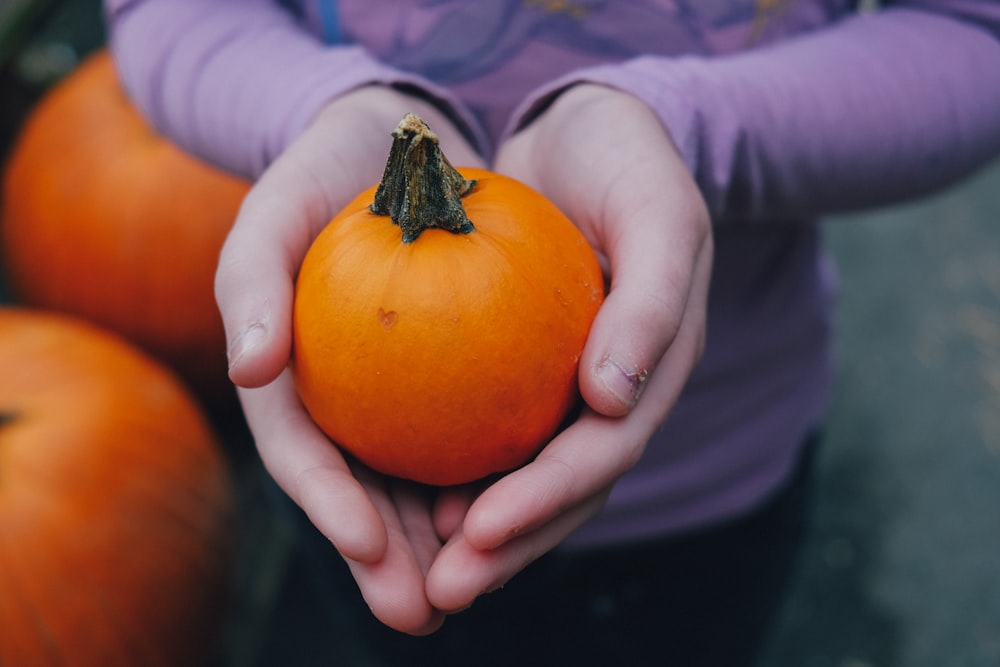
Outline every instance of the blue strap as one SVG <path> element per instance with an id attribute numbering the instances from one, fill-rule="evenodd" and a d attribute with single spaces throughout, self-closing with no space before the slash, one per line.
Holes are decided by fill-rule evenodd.
<path id="1" fill-rule="evenodd" d="M 325 41 L 330 44 L 340 43 L 342 40 L 336 6 L 336 0 L 318 0 L 319 14 L 322 24 Z"/>

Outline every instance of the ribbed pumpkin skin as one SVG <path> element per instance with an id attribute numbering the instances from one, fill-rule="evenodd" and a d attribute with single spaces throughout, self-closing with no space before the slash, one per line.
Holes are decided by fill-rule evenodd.
<path id="1" fill-rule="evenodd" d="M 44 97 L 25 122 L 5 170 L 0 235 L 2 261 L 15 298 L 22 303 L 75 314 L 121 334 L 167 362 L 205 393 L 227 390 L 224 328 L 214 300 L 213 283 L 218 254 L 250 184 L 199 162 L 153 132 L 123 93 L 107 51 L 93 55 Z"/>
<path id="2" fill-rule="evenodd" d="M 226 604 L 233 552 L 230 535 L 233 506 L 229 478 L 221 451 L 196 404 L 173 374 L 123 340 L 73 318 L 12 308 L 0 309 L 0 511 L 0 665 L 107 667 L 121 665 L 182 666 L 203 664 L 213 658 Z"/>
<path id="3" fill-rule="evenodd" d="M 387 218 L 368 212 L 375 188 L 360 195 L 319 234 L 304 260 L 295 289 L 293 370 L 300 397 L 317 424 L 337 443 L 370 467 L 387 474 L 435 485 L 451 485 L 471 481 L 524 464 L 553 434 L 578 399 L 577 366 L 591 323 L 603 298 L 603 279 L 594 253 L 574 225 L 544 197 L 517 181 L 483 170 L 459 169 L 465 178 L 478 180 L 476 188 L 461 201 L 476 230 L 466 235 L 430 228 L 411 243 L 401 244 L 400 229 Z"/>

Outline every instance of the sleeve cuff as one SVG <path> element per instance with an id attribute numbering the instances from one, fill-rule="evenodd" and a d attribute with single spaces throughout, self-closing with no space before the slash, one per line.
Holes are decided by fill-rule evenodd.
<path id="1" fill-rule="evenodd" d="M 360 87 L 375 84 L 399 87 L 419 95 L 443 109 L 479 149 L 487 145 L 482 130 L 472 114 L 452 95 L 423 78 L 382 65 L 359 46 L 327 46 L 316 40 L 303 37 L 301 28 L 279 5 L 266 2 L 247 3 L 219 0 L 207 6 L 196 2 L 135 2 L 106 0 L 111 46 L 124 87 L 152 125 L 193 154 L 251 179 L 263 172 L 331 100 Z M 181 39 L 185 48 L 175 48 Z"/>

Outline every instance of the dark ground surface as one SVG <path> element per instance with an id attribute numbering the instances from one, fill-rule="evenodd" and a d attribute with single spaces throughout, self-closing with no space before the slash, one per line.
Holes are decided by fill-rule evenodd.
<path id="1" fill-rule="evenodd" d="M 1000 345 L 1000 163 L 943 194 L 922 202 L 828 223 L 829 241 L 841 270 L 843 292 L 840 305 L 842 375 L 826 442 L 819 458 L 819 478 L 812 530 L 791 601 L 763 664 L 806 667 L 947 666 L 1000 666 Z"/>
<path id="2" fill-rule="evenodd" d="M 1000 667 L 1000 167 L 998 163 L 948 191 L 913 204 L 832 220 L 827 225 L 829 244 L 841 270 L 841 378 L 824 445 L 820 451 L 812 523 L 788 605 L 765 652 L 763 667 Z M 364 653 L 319 616 L 316 597 L 294 547 L 292 530 L 274 510 L 254 457 L 245 449 L 233 455 L 243 504 L 244 542 L 240 588 L 226 665 L 245 667 L 367 664 Z M 5 150 L 21 116 L 44 84 L 77 55 L 99 44 L 100 26 L 93 0 L 57 4 L 56 12 L 32 24 L 30 39 L 0 41 L 0 151 Z M 0 22 L 16 3 L 0 0 Z"/>

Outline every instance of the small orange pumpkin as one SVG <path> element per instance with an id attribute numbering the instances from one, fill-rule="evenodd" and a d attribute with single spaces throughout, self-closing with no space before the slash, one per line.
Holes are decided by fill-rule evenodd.
<path id="1" fill-rule="evenodd" d="M 232 549 L 230 532 L 233 506 L 229 476 L 221 450 L 201 411 L 174 374 L 123 340 L 69 316 L 5 307 L 0 311 L 0 517 L 0 665 L 161 666 L 206 664 L 215 657 L 229 589 Z"/>
<path id="2" fill-rule="evenodd" d="M 294 314 L 294 377 L 303 405 L 329 437 L 364 463 L 380 472 L 438 486 L 465 483 L 524 464 L 552 436 L 578 399 L 577 366 L 589 329 L 603 298 L 603 279 L 595 255 L 576 227 L 547 199 L 520 182 L 486 170 L 453 168 L 439 150 L 436 136 L 412 114 L 397 127 L 383 183 L 361 194 L 329 223 L 308 250 L 297 281 Z"/>
<path id="3" fill-rule="evenodd" d="M 12 294 L 22 304 L 55 309 L 82 317 L 121 334 L 170 364 L 206 396 L 231 390 L 226 371 L 224 328 L 214 300 L 213 283 L 218 254 L 250 184 L 197 161 L 152 130 L 123 93 L 107 50 L 95 53 L 44 97 L 26 120 L 5 170 L 0 225 L 0 250 Z"/>

